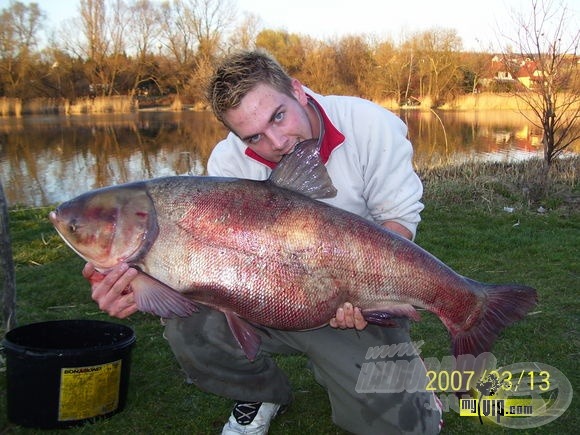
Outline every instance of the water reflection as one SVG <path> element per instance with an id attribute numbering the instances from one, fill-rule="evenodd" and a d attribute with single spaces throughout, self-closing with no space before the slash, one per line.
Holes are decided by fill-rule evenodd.
<path id="1" fill-rule="evenodd" d="M 159 176 L 184 174 L 201 175 L 205 173 L 206 162 L 215 143 L 227 133 L 210 113 L 188 112 L 140 112 L 136 114 L 63 117 L 57 116 L 34 116 L 17 119 L 0 119 L 0 175 L 9 205 L 38 206 L 57 203 L 94 188 Z M 414 145 L 416 166 L 420 167 L 470 159 L 518 159 L 541 154 L 540 135 L 521 114 L 511 112 L 445 113 L 406 111 L 399 114 L 409 126 L 409 136 Z M 574 152 L 580 152 L 578 143 Z"/>
<path id="2" fill-rule="evenodd" d="M 508 111 L 495 112 L 491 111 L 473 112 L 445 112 L 441 113 L 413 111 L 408 111 L 400 114 L 409 127 L 409 136 L 413 143 L 415 151 L 415 164 L 420 167 L 472 160 L 518 160 L 542 155 L 541 136 L 541 130 L 537 129 L 519 113 Z M 576 152 L 580 151 L 577 145 Z"/>
<path id="3" fill-rule="evenodd" d="M 5 191 L 9 204 L 23 204 L 29 206 L 36 206 L 56 203 L 93 188 L 160 176 L 184 174 L 201 175 L 205 170 L 205 163 L 215 143 L 225 135 L 225 129 L 208 114 L 192 112 L 184 113 L 163 112 L 159 113 L 144 112 L 122 116 L 93 116 L 67 118 L 55 117 L 29 117 L 0 124 L 0 168 Z"/>

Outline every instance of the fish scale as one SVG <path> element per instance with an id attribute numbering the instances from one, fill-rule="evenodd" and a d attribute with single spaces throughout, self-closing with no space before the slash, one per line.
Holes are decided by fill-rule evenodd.
<path id="1" fill-rule="evenodd" d="M 254 359 L 260 344 L 254 325 L 287 330 L 304 330 L 323 326 L 335 315 L 337 308 L 348 302 L 360 308 L 366 321 L 387 326 L 392 324 L 392 318 L 404 316 L 419 320 L 415 307 L 425 308 L 438 316 L 451 334 L 453 354 L 478 354 L 489 350 L 502 329 L 525 316 L 537 303 L 537 290 L 523 285 L 493 285 L 476 282 L 459 274 L 416 244 L 370 221 L 306 196 L 304 190 L 315 198 L 328 197 L 336 192 L 320 160 L 316 140 L 303 142 L 281 161 L 268 180 L 262 181 L 214 177 L 166 177 L 94 190 L 62 204 L 49 216 L 57 231 L 72 249 L 105 274 L 122 260 L 140 271 L 131 285 L 139 309 L 164 317 L 195 315 L 198 304 L 223 311 L 234 335 L 250 359 Z"/>

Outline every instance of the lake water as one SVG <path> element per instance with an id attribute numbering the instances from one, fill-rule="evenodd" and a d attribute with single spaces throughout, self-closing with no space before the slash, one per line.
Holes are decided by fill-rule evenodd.
<path id="1" fill-rule="evenodd" d="M 214 146 L 227 132 L 209 113 L 188 111 L 178 112 L 142 112 L 126 115 L 32 116 L 20 118 L 0 118 L 0 177 L 9 206 L 18 205 L 32 207 L 59 203 L 91 189 L 109 185 L 168 175 L 204 175 L 208 156 Z M 409 135 L 415 150 L 415 163 L 417 167 L 469 160 L 518 160 L 541 155 L 540 134 L 521 114 L 513 112 L 439 112 L 404 111 L 398 114 L 409 126 Z M 579 145 L 572 151 L 580 152 Z"/>

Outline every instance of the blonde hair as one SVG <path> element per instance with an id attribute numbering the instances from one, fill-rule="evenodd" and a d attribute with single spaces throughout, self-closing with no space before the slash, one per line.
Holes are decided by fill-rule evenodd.
<path id="1" fill-rule="evenodd" d="M 237 52 L 225 58 L 217 68 L 209 83 L 207 90 L 207 98 L 216 117 L 225 125 L 224 116 L 226 111 L 238 107 L 244 97 L 258 84 L 266 84 L 271 86 L 275 89 L 294 98 L 291 78 L 274 58 L 266 52 L 261 50 L 243 51 Z"/>

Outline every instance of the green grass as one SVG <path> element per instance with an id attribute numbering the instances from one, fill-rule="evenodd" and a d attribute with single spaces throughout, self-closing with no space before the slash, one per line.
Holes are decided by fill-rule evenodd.
<path id="1" fill-rule="evenodd" d="M 580 275 L 580 193 L 576 179 L 579 164 L 577 159 L 570 161 L 556 172 L 553 182 L 543 197 L 531 197 L 526 186 L 529 181 L 519 175 L 523 168 L 497 165 L 434 169 L 421 174 L 425 184 L 425 208 L 416 242 L 462 274 L 484 282 L 517 282 L 538 288 L 540 302 L 533 314 L 504 331 L 495 344 L 493 351 L 500 365 L 535 361 L 551 365 L 565 374 L 574 388 L 578 387 L 578 326 Z M 127 405 L 124 411 L 110 418 L 67 431 L 74 434 L 125 434 L 129 433 L 218 434 L 230 411 L 231 402 L 202 392 L 187 384 L 162 335 L 162 327 L 155 317 L 139 313 L 126 320 L 115 320 L 100 312 L 89 296 L 89 285 L 81 276 L 83 261 L 64 245 L 47 220 L 47 209 L 13 210 L 9 214 L 18 293 L 17 318 L 19 325 L 45 320 L 79 318 L 98 319 L 125 323 L 136 331 L 137 343 L 133 350 L 132 367 Z M 271 428 L 271 434 L 344 434 L 331 423 L 328 397 L 306 368 L 306 359 L 299 356 L 277 358 L 279 363 L 289 375 L 295 391 L 295 401 L 287 413 L 275 420 Z M 575 397 L 567 412 L 548 425 L 528 430 L 510 430 L 488 424 L 482 427 L 476 419 L 461 417 L 453 411 L 445 413 L 445 433 L 526 433 L 561 434 L 576 433 L 580 423 L 578 401 Z M 434 314 L 423 312 L 423 321 L 413 325 L 413 340 L 425 340 L 421 356 L 441 358 L 449 352 L 449 341 L 446 330 Z M 7 421 L 5 409 L 5 376 L 0 376 L 0 434 L 33 434 L 39 431 L 18 427 Z M 504 212 L 503 207 L 514 207 L 513 213 Z M 541 205 L 547 212 L 536 212 Z M 49 434 L 63 431 L 42 431 Z"/>

